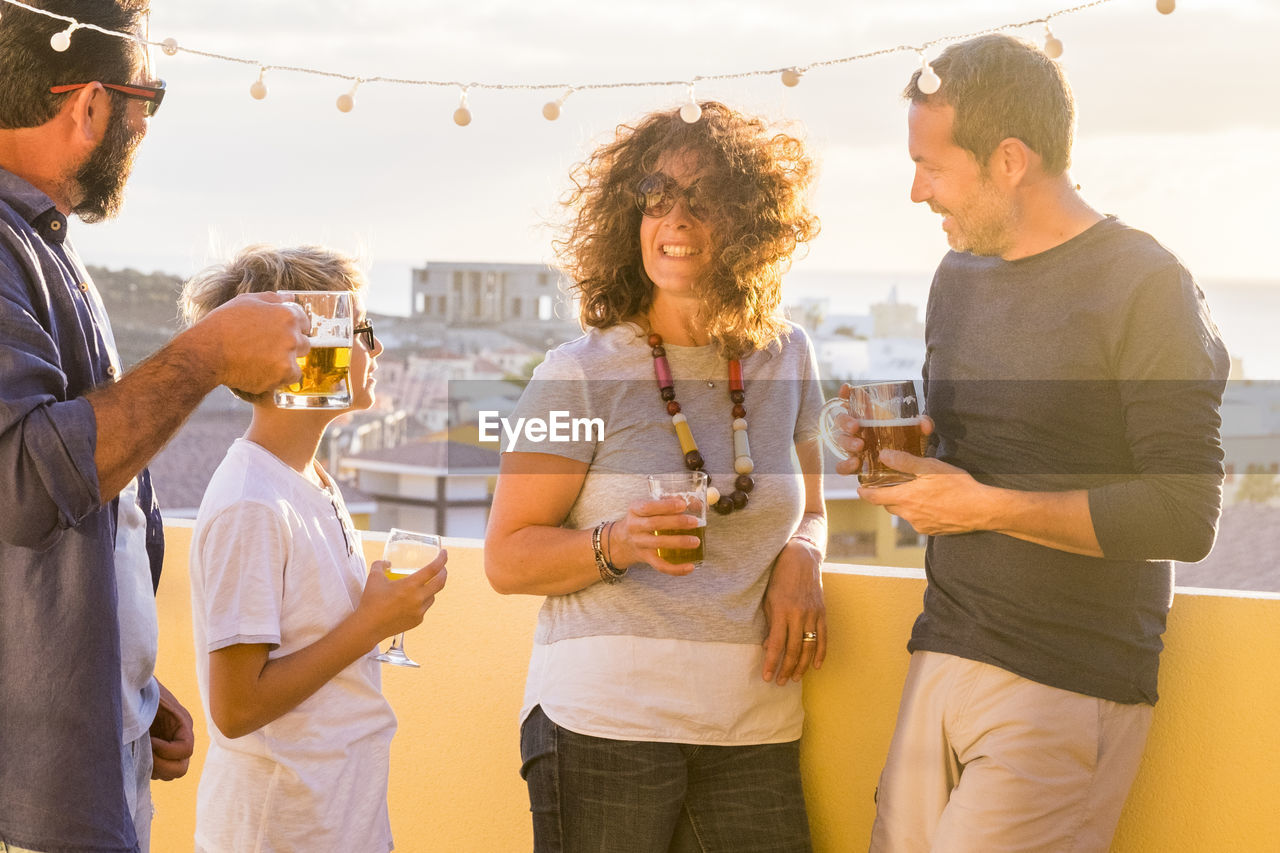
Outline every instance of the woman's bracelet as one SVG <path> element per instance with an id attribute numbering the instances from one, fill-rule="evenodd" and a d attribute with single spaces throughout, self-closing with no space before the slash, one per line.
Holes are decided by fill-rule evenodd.
<path id="1" fill-rule="evenodd" d="M 614 584 L 619 582 L 627 572 L 627 568 L 620 568 L 616 566 L 606 557 L 602 548 L 602 533 L 606 525 L 612 525 L 611 521 L 601 521 L 592 531 L 592 545 L 595 562 L 602 581 L 607 584 Z"/>

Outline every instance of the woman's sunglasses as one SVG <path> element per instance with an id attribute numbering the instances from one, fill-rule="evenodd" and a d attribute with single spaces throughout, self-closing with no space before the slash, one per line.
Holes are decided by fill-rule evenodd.
<path id="1" fill-rule="evenodd" d="M 711 211 L 711 204 L 696 181 L 688 187 L 681 188 L 675 179 L 661 172 L 656 172 L 642 179 L 636 188 L 636 203 L 643 215 L 656 218 L 665 216 L 672 210 L 679 198 L 684 198 L 686 209 L 690 215 L 699 220 L 704 220 Z"/>

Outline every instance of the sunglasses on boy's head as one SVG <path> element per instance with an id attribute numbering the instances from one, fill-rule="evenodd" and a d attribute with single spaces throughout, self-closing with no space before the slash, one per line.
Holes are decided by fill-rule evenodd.
<path id="1" fill-rule="evenodd" d="M 656 172 L 642 179 L 636 188 L 636 197 L 637 205 L 643 215 L 656 218 L 667 215 L 673 208 L 678 198 L 683 197 L 688 211 L 695 219 L 704 220 L 711 210 L 711 203 L 705 196 L 697 182 L 682 188 L 675 179 L 661 172 Z"/>
<path id="2" fill-rule="evenodd" d="M 100 83 L 104 88 L 121 93 L 126 97 L 145 101 L 144 110 L 144 116 L 149 117 L 154 116 L 158 110 L 165 94 L 166 86 L 165 81 L 159 80 L 154 86 L 139 84 L 122 84 Z M 54 94 L 62 94 L 78 90 L 93 84 L 91 83 L 53 85 L 49 91 Z"/>

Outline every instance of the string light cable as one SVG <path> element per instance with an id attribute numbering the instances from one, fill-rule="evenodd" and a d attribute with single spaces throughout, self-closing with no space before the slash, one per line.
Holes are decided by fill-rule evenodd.
<path id="1" fill-rule="evenodd" d="M 63 15 L 32 7 L 21 0 L 0 0 L 0 4 L 16 7 L 67 23 L 67 28 L 54 34 L 50 41 L 51 50 L 67 51 L 77 30 L 86 29 L 160 49 L 167 57 L 182 53 L 256 68 L 258 73 L 248 92 L 255 100 L 263 100 L 268 96 L 264 78 L 267 72 L 286 72 L 335 79 L 351 84 L 350 90 L 338 97 L 336 105 L 341 112 L 351 112 L 357 87 L 374 83 L 454 89 L 461 92 L 460 102 L 452 118 L 461 127 L 472 121 L 467 92 L 474 90 L 503 91 L 541 91 L 564 92 L 561 96 L 544 104 L 541 115 L 552 122 L 560 116 L 566 99 L 573 93 L 596 90 L 681 87 L 687 89 L 688 99 L 681 108 L 681 115 L 686 121 L 697 122 L 700 112 L 694 94 L 695 84 L 707 81 L 739 80 L 759 77 L 778 76 L 785 87 L 795 87 L 810 71 L 901 53 L 915 53 L 921 61 L 920 87 L 928 94 L 942 84 L 929 64 L 927 51 L 940 45 L 994 33 L 1043 25 L 1045 34 L 1044 47 L 1046 54 L 1055 59 L 1062 55 L 1064 45 L 1049 28 L 1052 19 L 1089 10 L 1110 3 L 1114 0 L 1095 0 L 1055 11 L 1035 19 L 1005 24 L 968 33 L 943 36 L 915 45 L 902 44 L 842 57 L 770 69 L 702 75 L 683 80 L 657 80 L 602 83 L 500 83 L 468 82 L 349 74 L 311 67 L 276 64 L 189 47 L 172 38 L 155 41 L 133 34 L 110 30 Z M 1156 11 L 1168 15 L 1174 10 L 1176 0 L 1156 0 Z"/>

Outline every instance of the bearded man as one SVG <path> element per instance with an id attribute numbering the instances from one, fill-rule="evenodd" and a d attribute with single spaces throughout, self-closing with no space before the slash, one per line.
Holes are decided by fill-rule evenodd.
<path id="1" fill-rule="evenodd" d="M 122 372 L 110 326 L 96 288 L 67 237 L 69 215 L 94 223 L 118 212 L 135 152 L 166 91 L 148 72 L 141 32 L 147 0 L 26 0 L 30 6 L 118 34 L 75 28 L 67 51 L 55 51 L 49 39 L 67 28 L 67 21 L 17 6 L 5 6 L 0 28 L 0 294 L 0 486 L 8 500 L 0 519 L 0 851 L 146 851 L 151 826 L 150 780 L 182 776 L 194 747 L 189 713 L 154 678 L 158 631 L 154 594 L 163 554 L 163 530 L 145 465 L 207 393 L 220 384 L 260 393 L 297 377 L 296 356 L 308 351 L 303 313 L 271 293 L 238 298 L 179 336 L 127 375 Z M 253 346 L 241 343 L 252 329 Z"/>

